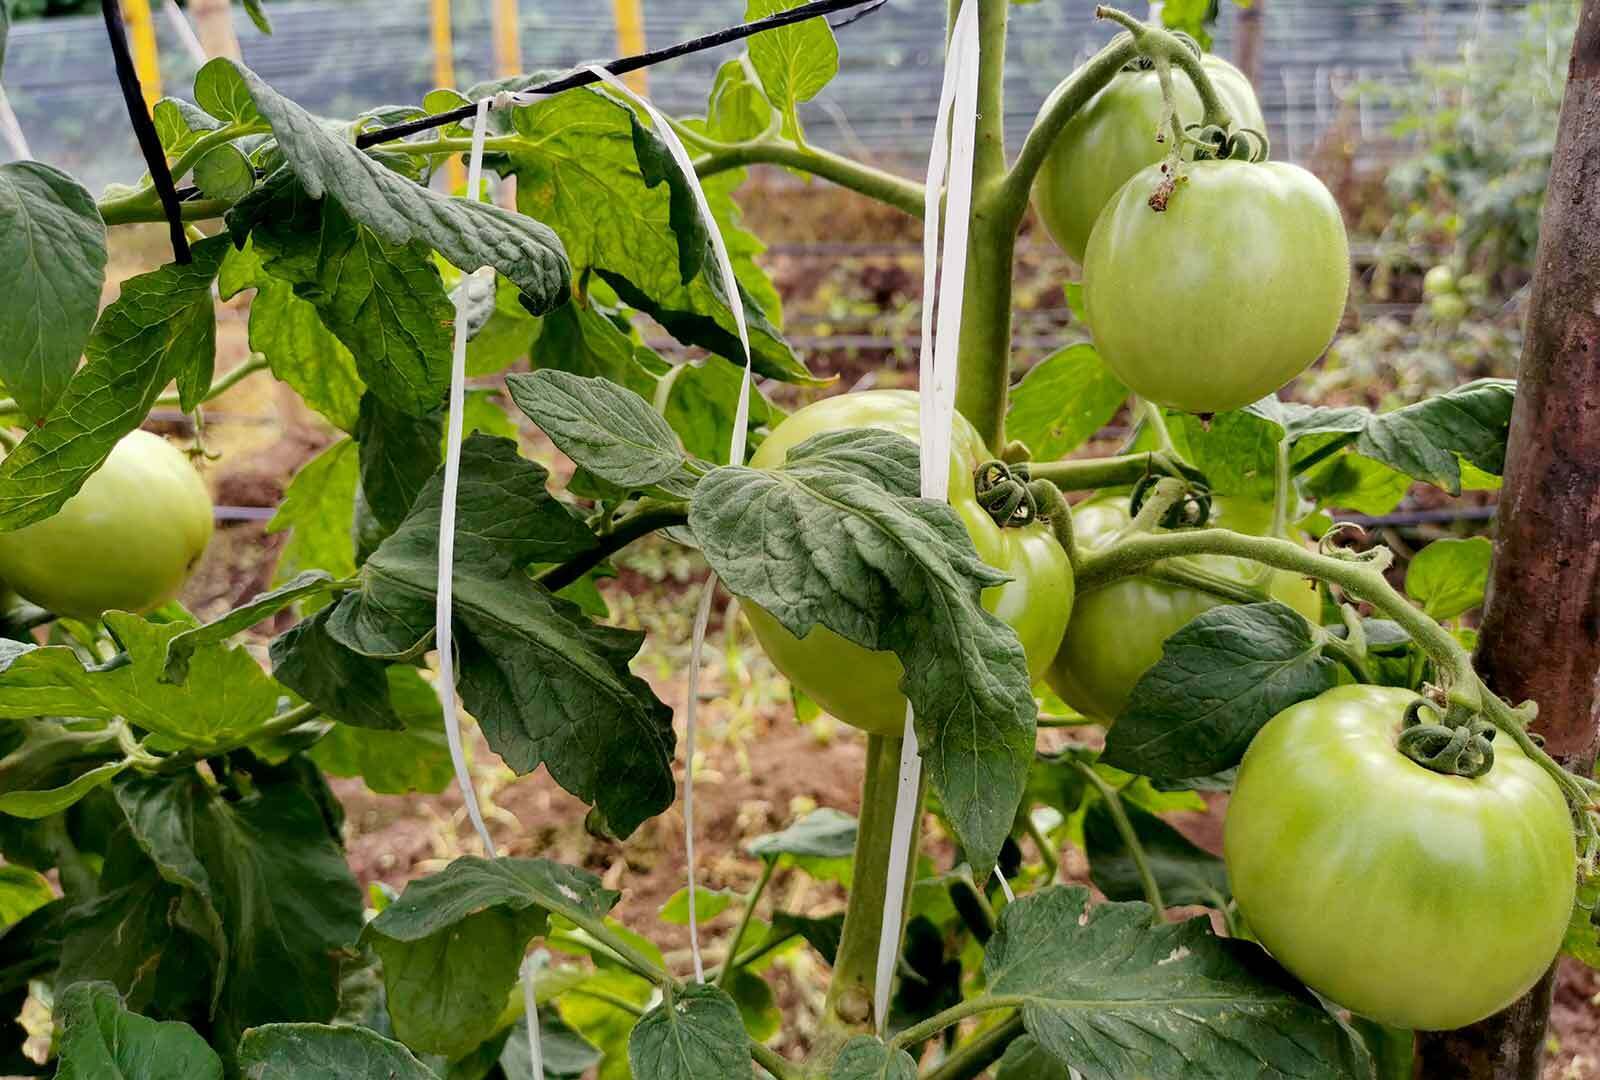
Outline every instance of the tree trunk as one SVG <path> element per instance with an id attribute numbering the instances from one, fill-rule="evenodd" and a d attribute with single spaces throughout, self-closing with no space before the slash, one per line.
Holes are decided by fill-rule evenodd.
<path id="1" fill-rule="evenodd" d="M 1600 0 L 1583 0 L 1548 186 L 1496 528 L 1494 568 L 1475 662 L 1490 688 L 1512 702 L 1535 699 L 1541 708 L 1535 727 L 1554 756 L 1573 771 L 1592 770 L 1600 737 L 1596 679 L 1600 671 L 1600 197 Z M 1528 995 L 1502 1013 L 1460 1031 L 1418 1034 L 1418 1076 L 1435 1080 L 1539 1080 L 1554 975 L 1552 970 Z"/>
<path id="2" fill-rule="evenodd" d="M 196 28 L 196 33 L 207 56 L 240 59 L 240 50 L 232 19 L 230 0 L 189 0 L 188 10 Z"/>
<path id="3" fill-rule="evenodd" d="M 1268 0 L 1255 0 L 1248 6 L 1237 11 L 1238 32 L 1235 53 L 1236 64 L 1253 86 L 1259 87 L 1260 82 L 1265 23 L 1263 8 Z"/>

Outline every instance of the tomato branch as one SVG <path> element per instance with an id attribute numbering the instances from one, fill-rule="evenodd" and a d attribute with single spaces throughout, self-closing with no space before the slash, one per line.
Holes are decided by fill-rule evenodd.
<path id="1" fill-rule="evenodd" d="M 716 981 L 717 985 L 725 987 L 736 969 L 736 965 L 732 962 L 737 956 L 738 948 L 750 923 L 759 900 L 775 871 L 778 859 L 774 856 L 763 859 L 763 866 L 760 876 L 745 901 L 740 921 L 733 932 L 726 949 L 727 958 Z"/>
<path id="2" fill-rule="evenodd" d="M 1027 1001 L 1023 995 L 982 994 L 964 1000 L 923 1021 L 902 1030 L 892 1037 L 889 1044 L 893 1048 L 904 1049 L 915 1045 L 968 1018 L 990 1011 L 1005 1009 L 1020 1009 Z"/>
<path id="3" fill-rule="evenodd" d="M 695 162 L 697 173 L 702 177 L 754 164 L 776 164 L 803 171 L 884 203 L 920 219 L 924 210 L 924 194 L 923 185 L 815 146 L 800 146 L 786 139 L 760 139 L 744 143 L 708 145 L 712 140 L 696 140 L 709 153 Z"/>
<path id="4" fill-rule="evenodd" d="M 1105 801 L 1114 823 L 1135 865 L 1147 903 L 1153 910 L 1154 919 L 1159 923 L 1165 919 L 1165 903 L 1147 855 L 1128 816 L 1117 791 L 1100 776 L 1090 764 L 1074 760 L 1073 765 L 1096 789 Z"/>
<path id="5" fill-rule="evenodd" d="M 1022 1016 L 1018 1011 L 995 1026 L 984 1030 L 959 1046 L 946 1058 L 935 1067 L 923 1075 L 923 1080 L 970 1080 L 981 1075 L 987 1068 L 1002 1057 L 1007 1047 L 1024 1032 Z"/>
<path id="6" fill-rule="evenodd" d="M 536 575 L 536 580 L 552 592 L 556 592 L 581 578 L 611 555 L 639 539 L 657 530 L 684 525 L 688 519 L 688 503 L 674 502 L 663 504 L 646 504 L 620 520 L 608 531 L 598 536 L 596 547 L 566 562 L 549 568 Z"/>

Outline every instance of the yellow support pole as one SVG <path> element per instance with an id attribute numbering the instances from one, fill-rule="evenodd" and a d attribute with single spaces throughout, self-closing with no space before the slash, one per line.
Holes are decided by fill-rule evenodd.
<path id="1" fill-rule="evenodd" d="M 614 12 L 617 34 L 619 56 L 631 56 L 646 51 L 642 6 L 642 0 L 614 0 Z M 637 94 L 643 95 L 647 94 L 647 80 L 645 68 L 623 75 L 623 82 Z"/>
<path id="2" fill-rule="evenodd" d="M 440 88 L 454 88 L 456 84 L 453 61 L 453 49 L 450 0 L 430 0 L 430 17 L 434 83 Z M 465 174 L 462 162 L 458 156 L 451 156 L 446 163 L 447 182 L 452 192 L 463 187 L 465 183 Z"/>
<path id="3" fill-rule="evenodd" d="M 517 0 L 493 0 L 493 18 L 492 22 L 495 68 L 497 76 L 503 78 L 519 74 L 522 70 L 519 33 Z"/>
<path id="4" fill-rule="evenodd" d="M 149 0 L 123 0 L 122 7 L 135 69 L 147 108 L 152 108 L 162 95 L 159 55 Z"/>

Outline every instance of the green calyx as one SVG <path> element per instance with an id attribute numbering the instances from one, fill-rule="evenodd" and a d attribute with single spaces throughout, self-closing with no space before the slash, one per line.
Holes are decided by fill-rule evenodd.
<path id="1" fill-rule="evenodd" d="M 1473 779 L 1488 774 L 1494 763 L 1493 740 L 1497 731 L 1492 724 L 1478 716 L 1458 718 L 1446 714 L 1437 722 L 1426 722 L 1421 715 L 1425 709 L 1438 715 L 1437 709 L 1425 699 L 1418 699 L 1408 706 L 1397 742 L 1397 749 L 1415 763 L 1441 774 Z"/>

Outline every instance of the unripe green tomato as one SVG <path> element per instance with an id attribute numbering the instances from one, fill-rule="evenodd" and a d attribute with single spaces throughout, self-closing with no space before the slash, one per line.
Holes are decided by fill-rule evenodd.
<path id="1" fill-rule="evenodd" d="M 1074 585 L 1069 560 L 1047 524 L 1038 522 L 1019 528 L 1001 528 L 977 502 L 973 479 L 977 466 L 992 457 L 972 425 L 957 413 L 953 430 L 948 500 L 966 526 L 981 560 L 1014 579 L 983 592 L 983 606 L 1016 630 L 1027 657 L 1031 679 L 1038 679 L 1057 651 L 1073 605 Z M 827 712 L 843 722 L 870 733 L 899 736 L 903 729 L 907 701 L 898 688 L 905 670 L 893 652 L 868 650 L 819 625 L 798 639 L 764 609 L 747 600 L 740 605 L 767 655 L 788 679 Z M 790 449 L 819 433 L 869 427 L 891 431 L 918 441 L 920 428 L 918 396 L 909 391 L 879 390 L 840 395 L 806 406 L 782 422 L 752 456 L 750 464 L 757 468 L 779 468 Z"/>
<path id="2" fill-rule="evenodd" d="M 1429 301 L 1428 306 L 1429 315 L 1437 322 L 1449 324 L 1458 323 L 1470 313 L 1470 304 L 1462 295 L 1452 294 L 1434 295 Z"/>
<path id="3" fill-rule="evenodd" d="M 1228 808 L 1224 836 L 1226 866 L 1234 896 L 1252 932 L 1290 973 L 1338 1004 L 1386 1025 L 1410 1029 L 1451 1029 L 1473 1023 L 1506 1007 L 1532 987 L 1557 956 L 1574 902 L 1576 859 L 1571 812 L 1556 782 L 1503 735 L 1494 740 L 1494 766 L 1476 780 L 1438 774 L 1408 759 L 1396 747 L 1396 737 L 1414 693 L 1400 688 L 1341 686 L 1280 712 L 1259 732 L 1247 750 Z"/>
<path id="4" fill-rule="evenodd" d="M 1063 700 L 1089 718 L 1110 724 L 1122 713 L 1139 678 L 1160 660 L 1164 642 L 1199 614 L 1229 601 L 1202 590 L 1136 576 L 1078 596 L 1062 646 L 1046 676 L 1047 682 Z M 1131 520 L 1126 495 L 1092 500 L 1073 508 L 1074 540 L 1085 554 L 1107 545 Z M 1253 500 L 1219 497 L 1214 500 L 1211 525 L 1250 535 L 1264 535 L 1271 527 L 1271 508 Z M 1314 623 L 1320 623 L 1321 599 L 1314 582 L 1290 572 L 1273 570 L 1266 583 L 1270 597 L 1288 605 Z M 1266 569 L 1250 561 L 1223 556 L 1195 556 L 1182 563 L 1237 585 L 1259 581 Z"/>
<path id="5" fill-rule="evenodd" d="M 1328 347 L 1345 309 L 1350 279 L 1349 250 L 1341 213 L 1329 190 L 1310 172 L 1284 162 L 1206 161 L 1192 162 L 1161 212 L 1147 202 L 1166 178 L 1158 165 L 1146 168 L 1125 184 L 1101 214 L 1090 239 L 1084 265 L 1084 302 L 1095 345 L 1104 362 L 1129 389 L 1158 404 L 1195 413 L 1214 413 L 1245 406 L 1277 390 L 1304 371 Z"/>
<path id="6" fill-rule="evenodd" d="M 1450 294 L 1456 291 L 1457 285 L 1454 273 L 1449 266 L 1441 264 L 1430 268 L 1425 274 L 1423 280 L 1423 290 L 1424 296 L 1430 297 Z"/>
<path id="7" fill-rule="evenodd" d="M 1054 241 L 1075 261 L 1082 263 L 1090 233 L 1101 210 L 1124 183 L 1140 170 L 1163 160 L 1171 144 L 1156 141 L 1163 110 L 1163 99 L 1157 73 L 1153 70 L 1122 70 L 1070 119 L 1050 146 L 1031 191 L 1035 208 Z M 1265 121 L 1252 87 L 1242 72 L 1221 58 L 1208 54 L 1201 61 L 1236 127 L 1265 133 Z M 1178 114 L 1184 124 L 1202 122 L 1203 107 L 1191 81 L 1180 71 L 1171 73 Z M 1076 73 L 1060 83 L 1040 111 L 1047 111 L 1076 77 Z"/>
<path id="8" fill-rule="evenodd" d="M 21 529 L 0 534 L 0 576 L 24 598 L 61 616 L 94 621 L 106 610 L 146 611 L 176 596 L 208 544 L 213 528 L 211 500 L 204 483 L 184 453 L 157 435 L 137 430 L 120 440 L 102 465 L 55 515 Z"/>
<path id="9" fill-rule="evenodd" d="M 1488 292 L 1488 280 L 1484 275 L 1476 273 L 1470 273 L 1461 276 L 1456 283 L 1457 290 L 1460 294 L 1469 298 L 1480 299 L 1486 296 Z"/>

